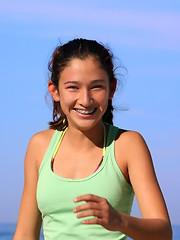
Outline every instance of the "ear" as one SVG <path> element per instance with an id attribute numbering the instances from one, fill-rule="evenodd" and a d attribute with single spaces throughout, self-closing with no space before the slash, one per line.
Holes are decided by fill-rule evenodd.
<path id="1" fill-rule="evenodd" d="M 50 82 L 49 80 L 48 84 L 48 88 L 49 92 L 54 100 L 56 102 L 60 101 L 59 97 L 59 93 L 57 88 L 56 87 L 51 80 Z"/>
<path id="2" fill-rule="evenodd" d="M 110 85 L 109 94 L 109 99 L 112 99 L 116 90 L 117 80 L 115 77 L 113 81 Z"/>

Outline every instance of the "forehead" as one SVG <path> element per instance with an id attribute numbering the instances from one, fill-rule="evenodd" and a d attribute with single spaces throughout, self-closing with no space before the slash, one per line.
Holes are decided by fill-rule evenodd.
<path id="1" fill-rule="evenodd" d="M 80 58 L 73 58 L 68 62 L 67 67 L 72 67 L 72 66 L 74 67 L 78 65 L 78 64 L 85 65 L 87 64 L 88 65 L 92 67 L 92 66 L 96 65 L 98 67 L 96 68 L 101 68 L 101 65 L 97 58 L 96 58 L 92 56 L 88 56 L 82 59 Z"/>
<path id="2" fill-rule="evenodd" d="M 74 58 L 70 60 L 68 64 L 63 70 L 60 78 L 62 78 L 68 75 L 68 76 L 73 75 L 80 75 L 84 76 L 84 75 L 93 77 L 107 77 L 108 74 L 107 73 L 102 67 L 100 63 L 95 57 L 89 56 L 84 59 Z"/>

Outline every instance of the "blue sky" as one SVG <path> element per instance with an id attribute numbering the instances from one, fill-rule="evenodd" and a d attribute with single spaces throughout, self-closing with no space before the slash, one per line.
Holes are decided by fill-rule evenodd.
<path id="1" fill-rule="evenodd" d="M 160 185 L 166 201 L 173 224 L 180 224 L 180 193 L 178 183 L 180 183 L 180 150 L 179 146 L 180 140 L 180 129 L 179 125 L 180 111 L 179 105 L 180 101 L 179 93 L 180 89 L 180 4 L 179 0 L 169 1 L 164 0 L 154 1 L 127 1 L 117 0 L 111 1 L 103 0 L 89 0 L 63 1 L 59 0 L 19 1 L 6 0 L 0 4 L 0 37 L 1 41 L 0 50 L 1 91 L 0 98 L 1 116 L 0 120 L 1 128 L 0 146 L 1 150 L 0 171 L 1 180 L 0 185 L 1 198 L 0 215 L 0 222 L 16 222 L 18 214 L 23 186 L 23 165 L 25 153 L 29 140 L 34 133 L 46 129 L 51 118 L 51 109 L 45 101 L 48 77 L 47 64 L 53 50 L 61 40 L 62 43 L 77 37 L 95 39 L 109 46 L 114 53 L 116 66 L 123 65 L 128 71 L 123 71 L 124 77 L 119 87 L 114 99 L 114 105 L 117 109 L 114 113 L 114 122 L 118 127 L 139 131 L 144 137 L 150 149 Z M 136 202 L 133 208 L 133 215 L 139 216 L 139 211 Z M 123 108 L 127 108 L 127 111 L 119 111 Z"/>

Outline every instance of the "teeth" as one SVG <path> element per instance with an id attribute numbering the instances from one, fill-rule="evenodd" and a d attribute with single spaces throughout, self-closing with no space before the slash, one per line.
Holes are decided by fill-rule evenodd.
<path id="1" fill-rule="evenodd" d="M 75 110 L 78 111 L 79 113 L 86 114 L 91 114 L 95 109 L 96 108 L 93 109 L 88 111 L 77 109 Z"/>

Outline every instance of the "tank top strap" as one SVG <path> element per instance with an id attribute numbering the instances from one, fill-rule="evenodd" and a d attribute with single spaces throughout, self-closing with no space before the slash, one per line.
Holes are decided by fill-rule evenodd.
<path id="1" fill-rule="evenodd" d="M 118 127 L 112 126 L 114 125 L 109 125 L 109 128 L 107 142 L 106 146 L 107 148 L 111 146 L 112 146 L 112 142 L 114 142 L 116 138 L 118 130 Z"/>
<path id="2" fill-rule="evenodd" d="M 58 143 L 60 139 L 63 132 L 64 131 L 60 131 L 56 130 L 55 131 L 51 139 L 48 147 L 41 163 L 39 170 L 39 176 L 41 171 L 45 166 L 47 162 L 48 164 L 48 161 L 50 165 L 49 159 L 51 159 Z"/>

